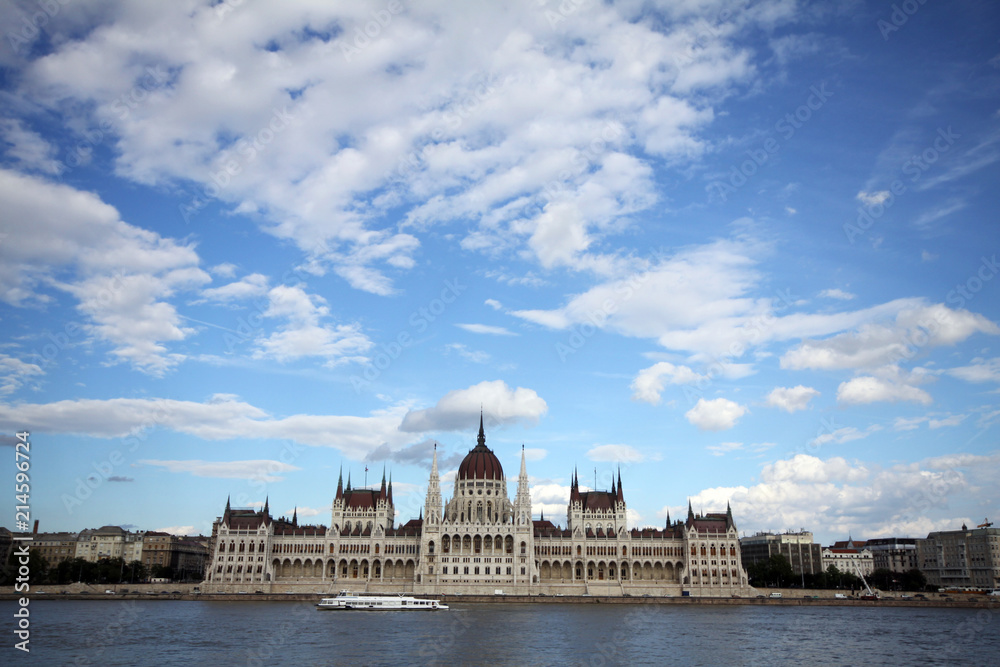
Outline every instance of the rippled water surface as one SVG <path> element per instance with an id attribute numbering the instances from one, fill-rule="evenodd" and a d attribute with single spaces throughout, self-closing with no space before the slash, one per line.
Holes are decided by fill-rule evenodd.
<path id="1" fill-rule="evenodd" d="M 323 612 L 306 602 L 65 601 L 36 600 L 31 603 L 31 657 L 21 664 L 72 665 L 398 665 L 402 664 L 493 665 L 770 665 L 774 664 L 853 665 L 946 664 L 1000 664 L 1000 610 L 916 608 L 557 604 L 456 604 L 447 612 Z M 18 657 L 8 625 L 3 655 Z M 2 617 L 11 619 L 16 603 L 4 602 Z"/>

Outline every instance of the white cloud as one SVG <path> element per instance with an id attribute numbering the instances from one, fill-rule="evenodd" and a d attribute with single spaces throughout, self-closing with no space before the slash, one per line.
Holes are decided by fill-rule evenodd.
<path id="1" fill-rule="evenodd" d="M 32 170 L 37 170 L 52 175 L 59 175 L 66 167 L 56 158 L 58 149 L 32 130 L 25 128 L 21 120 L 5 118 L 0 120 L 0 140 L 10 145 L 4 151 L 7 157 L 15 160 L 20 167 Z"/>
<path id="2" fill-rule="evenodd" d="M 488 353 L 476 350 L 471 350 L 465 345 L 458 343 L 453 343 L 445 346 L 445 350 L 456 352 L 463 358 L 471 362 L 483 364 L 488 362 L 491 357 Z"/>
<path id="3" fill-rule="evenodd" d="M 838 386 L 837 397 L 838 402 L 847 405 L 855 405 L 879 402 L 894 402 L 904 401 L 915 402 L 925 405 L 930 405 L 934 401 L 927 392 L 912 385 L 869 376 L 861 376 L 842 383 Z"/>
<path id="4" fill-rule="evenodd" d="M 945 373 L 969 382 L 1000 382 L 1000 357 L 996 357 L 989 359 L 978 357 L 973 359 L 970 365 L 948 369 Z"/>
<path id="5" fill-rule="evenodd" d="M 942 304 L 930 305 L 921 304 L 899 309 L 890 322 L 864 324 L 854 331 L 843 333 L 822 341 L 807 340 L 785 353 L 781 359 L 781 367 L 791 369 L 838 369 L 869 368 L 897 363 L 911 358 L 922 348 L 954 345 L 965 340 L 976 333 L 995 335 L 1000 334 L 1000 327 L 981 315 L 962 310 L 952 310 Z"/>
<path id="6" fill-rule="evenodd" d="M 330 325 L 321 322 L 329 316 L 329 310 L 321 296 L 307 294 L 301 286 L 278 285 L 268 292 L 269 305 L 263 316 L 267 318 L 278 318 L 286 320 L 277 332 L 257 338 L 254 358 L 273 358 L 279 361 L 291 361 L 306 357 L 320 357 L 326 359 L 326 366 L 330 367 L 347 362 L 367 362 L 365 353 L 375 345 L 360 329 L 358 324 Z"/>
<path id="7" fill-rule="evenodd" d="M 35 363 L 28 363 L 0 352 L 0 395 L 10 394 L 21 388 L 25 383 L 30 381 L 32 377 L 44 375 L 42 368 Z"/>
<path id="8" fill-rule="evenodd" d="M 219 287 L 203 289 L 201 293 L 205 300 L 224 303 L 264 296 L 268 291 L 268 278 L 262 274 L 255 273 L 246 276 L 239 280 Z"/>
<path id="9" fill-rule="evenodd" d="M 816 447 L 831 443 L 842 444 L 848 442 L 865 438 L 875 432 L 882 430 L 881 425 L 873 424 L 863 431 L 853 426 L 847 427 L 843 427 L 822 433 L 810 441 L 808 445 Z"/>
<path id="10" fill-rule="evenodd" d="M 659 403 L 665 384 L 684 385 L 698 384 L 709 381 L 709 377 L 695 372 L 687 366 L 676 366 L 668 362 L 660 362 L 648 368 L 641 370 L 631 384 L 633 399 L 647 402 L 654 405 Z"/>
<path id="11" fill-rule="evenodd" d="M 286 478 L 276 473 L 290 472 L 302 469 L 290 464 L 275 460 L 253 460 L 217 462 L 198 460 L 156 460 L 148 459 L 139 461 L 140 464 L 161 467 L 172 473 L 187 473 L 199 477 L 244 479 L 270 483 L 280 481 Z"/>
<path id="12" fill-rule="evenodd" d="M 399 428 L 405 432 L 453 431 L 468 430 L 478 423 L 481 409 L 485 413 L 487 422 L 500 425 L 523 421 L 534 423 L 549 410 L 546 402 L 533 390 L 520 387 L 512 389 L 501 380 L 482 382 L 464 389 L 451 391 L 439 400 L 435 407 L 407 412 Z"/>
<path id="13" fill-rule="evenodd" d="M 922 537 L 930 530 L 956 527 L 962 520 L 952 507 L 959 501 L 989 504 L 988 495 L 1000 471 L 1000 453 L 984 455 L 962 454 L 888 466 L 836 457 L 826 460 L 803 454 L 762 466 L 758 483 L 749 486 L 707 488 L 691 498 L 693 506 L 722 510 L 730 502 L 740 532 L 805 528 L 814 531 L 818 542 L 827 543 L 851 534 L 865 538 L 896 535 Z M 686 506 L 667 507 L 675 516 L 686 511 Z"/>
<path id="14" fill-rule="evenodd" d="M 548 451 L 542 448 L 526 448 L 523 450 L 526 461 L 539 461 L 546 458 Z"/>
<path id="15" fill-rule="evenodd" d="M 589 249 L 623 216 L 653 204 L 653 163 L 689 163 L 711 147 L 701 133 L 715 120 L 717 104 L 753 81 L 753 53 L 736 42 L 743 31 L 769 30 L 795 14 L 788 2 L 741 13 L 721 30 L 702 31 L 686 13 L 677 20 L 649 23 L 636 5 L 593 6 L 586 21 L 565 20 L 555 31 L 538 6 L 484 7 L 471 14 L 436 6 L 406 7 L 365 50 L 349 58 L 321 33 L 343 30 L 343 45 L 372 19 L 369 7 L 309 3 L 235 8 L 220 21 L 218 5 L 189 8 L 167 3 L 132 12 L 108 11 L 100 30 L 68 29 L 45 56 L 22 66 L 18 78 L 36 105 L 64 114 L 66 127 L 109 129 L 118 173 L 145 184 L 197 183 L 234 210 L 258 212 L 268 233 L 295 243 L 317 271 L 331 270 L 357 289 L 389 295 L 398 274 L 412 268 L 419 241 L 385 220 L 400 207 L 415 228 L 463 219 L 481 220 L 468 236 L 483 248 L 524 246 L 546 267 L 579 260 L 587 268 L 606 260 Z M 142 103 L 123 106 L 121 100 L 140 88 Z M 71 8 L 62 10 L 54 23 L 80 16 Z"/>
<path id="16" fill-rule="evenodd" d="M 856 295 L 837 288 L 830 289 L 826 289 L 820 292 L 819 296 L 829 298 L 840 300 L 851 300 L 857 297 Z"/>
<path id="17" fill-rule="evenodd" d="M 952 415 L 939 419 L 931 419 L 927 422 L 930 429 L 934 429 L 957 426 L 963 422 L 969 415 L 964 414 L 957 415 Z"/>
<path id="18" fill-rule="evenodd" d="M 802 385 L 798 385 L 790 388 L 786 387 L 777 387 L 771 391 L 767 397 L 767 405 L 779 408 L 790 413 L 797 411 L 806 409 L 811 399 L 820 394 L 817 390 Z"/>
<path id="19" fill-rule="evenodd" d="M 861 191 L 860 190 L 856 196 L 857 200 L 869 207 L 873 207 L 883 204 L 891 196 L 889 191 L 885 190 L 872 192 Z"/>
<path id="20" fill-rule="evenodd" d="M 156 528 L 155 531 L 170 534 L 170 535 L 183 536 L 195 535 L 196 531 L 194 525 L 186 525 L 182 526 L 171 526 Z"/>
<path id="21" fill-rule="evenodd" d="M 927 422 L 929 418 L 925 416 L 926 417 L 909 418 L 897 417 L 894 422 L 893 428 L 897 431 L 908 431 L 917 429 L 921 423 Z"/>
<path id="22" fill-rule="evenodd" d="M 619 444 L 610 444 L 592 447 L 587 453 L 587 457 L 593 461 L 606 462 L 614 462 L 635 463 L 643 461 L 646 457 L 640 452 L 632 446 Z"/>
<path id="23" fill-rule="evenodd" d="M 508 330 L 504 327 L 479 324 L 456 324 L 456 326 L 472 333 L 483 334 L 509 336 L 516 336 L 517 334 Z"/>
<path id="24" fill-rule="evenodd" d="M 710 452 L 713 456 L 722 456 L 728 453 L 739 451 L 745 451 L 753 453 L 761 453 L 776 446 L 776 443 L 767 442 L 761 443 L 745 444 L 741 442 L 722 442 L 722 443 L 707 446 L 706 450 Z"/>
<path id="25" fill-rule="evenodd" d="M 710 445 L 705 448 L 715 456 L 721 456 L 730 452 L 739 450 L 743 448 L 743 442 L 723 442 L 716 445 Z"/>
<path id="26" fill-rule="evenodd" d="M 694 407 L 684 415 L 691 424 L 696 426 L 701 430 L 716 431 L 732 429 L 742 416 L 749 411 L 746 407 L 724 398 L 708 400 L 700 398 Z"/>
<path id="27" fill-rule="evenodd" d="M 29 422 L 40 433 L 67 433 L 102 438 L 122 438 L 125 451 L 133 451 L 142 443 L 147 429 L 164 428 L 212 441 L 259 438 L 274 438 L 312 446 L 333 447 L 349 458 L 361 461 L 370 452 L 385 444 L 396 449 L 412 440 L 412 436 L 399 430 L 400 423 L 407 410 L 403 405 L 373 412 L 368 416 L 349 416 L 300 414 L 277 418 L 254 406 L 230 396 L 219 395 L 204 403 L 166 399 L 89 399 L 67 400 L 43 404 L 0 405 L 0 423 L 4 429 L 14 431 Z"/>
<path id="28" fill-rule="evenodd" d="M 77 298 L 77 311 L 86 319 L 82 329 L 91 338 L 111 345 L 111 360 L 128 362 L 136 369 L 154 375 L 161 375 L 185 359 L 183 354 L 169 351 L 167 344 L 183 340 L 195 331 L 181 326 L 181 318 L 168 299 L 181 291 L 194 290 L 210 280 L 209 275 L 198 267 L 199 259 L 194 248 L 121 221 L 117 211 L 93 194 L 0 169 L 0 200 L 4 201 L 5 213 L 0 220 L 0 231 L 7 235 L 0 247 L 0 299 L 17 306 L 51 301 L 46 288 L 51 287 Z"/>
<path id="29" fill-rule="evenodd" d="M 494 299 L 488 299 L 484 301 L 484 304 L 489 306 L 493 309 L 498 311 L 503 308 L 502 304 L 498 301 Z"/>

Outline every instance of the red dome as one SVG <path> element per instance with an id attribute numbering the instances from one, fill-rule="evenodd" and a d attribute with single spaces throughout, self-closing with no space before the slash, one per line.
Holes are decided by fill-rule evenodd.
<path id="1" fill-rule="evenodd" d="M 485 436 L 482 416 L 476 445 L 464 458 L 459 468 L 458 479 L 504 479 L 502 467 L 497 457 L 485 444 Z"/>
<path id="2" fill-rule="evenodd" d="M 458 479 L 503 479 L 503 471 L 499 460 L 491 450 L 483 444 L 479 444 L 466 455 L 459 468 Z"/>

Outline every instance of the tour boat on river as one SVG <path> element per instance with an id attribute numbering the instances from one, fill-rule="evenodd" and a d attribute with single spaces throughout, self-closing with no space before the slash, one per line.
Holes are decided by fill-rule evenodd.
<path id="1" fill-rule="evenodd" d="M 382 610 L 386 611 L 405 610 L 422 610 L 426 611 L 447 610 L 448 606 L 441 603 L 437 600 L 415 598 L 411 596 L 400 595 L 386 595 L 363 593 L 356 593 L 343 590 L 335 597 L 322 599 L 317 605 L 318 609 L 335 610 Z"/>

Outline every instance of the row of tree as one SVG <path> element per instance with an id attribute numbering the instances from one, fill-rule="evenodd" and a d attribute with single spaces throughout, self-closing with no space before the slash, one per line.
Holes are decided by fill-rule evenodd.
<path id="1" fill-rule="evenodd" d="M 803 586 L 810 589 L 839 589 L 860 590 L 864 588 L 861 578 L 854 574 L 840 571 L 835 565 L 830 565 L 825 572 L 814 574 L 796 574 L 787 558 L 780 554 L 775 554 L 765 561 L 760 561 L 745 565 L 750 585 L 758 587 L 793 588 Z M 885 569 L 877 569 L 866 578 L 870 586 L 885 591 L 923 591 L 937 588 L 928 586 L 925 575 L 915 568 L 903 573 L 898 573 Z"/>
<path id="2" fill-rule="evenodd" d="M 64 560 L 52 566 L 33 548 L 29 553 L 29 584 L 66 584 L 77 582 L 92 584 L 118 584 L 141 583 L 150 578 L 162 578 L 174 580 L 176 575 L 170 566 L 153 565 L 148 568 L 138 560 L 126 562 L 121 558 L 106 558 L 93 562 L 80 558 Z M 12 553 L 4 567 L 0 568 L 0 585 L 13 585 L 18 575 L 19 564 Z M 176 579 L 200 580 L 201 576 L 192 576 L 192 573 L 182 572 Z"/>

